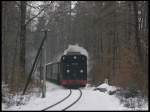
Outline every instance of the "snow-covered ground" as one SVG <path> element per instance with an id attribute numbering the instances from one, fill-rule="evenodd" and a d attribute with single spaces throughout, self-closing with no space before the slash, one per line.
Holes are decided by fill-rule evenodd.
<path id="1" fill-rule="evenodd" d="M 133 98 L 123 99 L 124 97 L 119 99 L 119 97 L 118 97 L 114 94 L 117 89 L 117 87 L 112 86 L 108 85 L 106 82 L 96 87 L 92 87 L 87 85 L 85 88 L 81 88 L 82 92 L 82 96 L 81 98 L 76 104 L 66 110 L 148 110 L 148 103 L 144 103 L 146 102 L 142 99 L 138 100 L 139 99 Z M 69 90 L 62 87 L 49 82 L 46 82 L 46 87 L 47 89 L 46 94 L 46 98 L 42 98 L 37 96 L 33 94 L 29 101 L 26 100 L 26 96 L 23 102 L 24 105 L 12 106 L 8 108 L 7 107 L 3 102 L 2 105 L 2 110 L 11 110 L 15 111 L 28 110 L 37 110 L 39 111 L 58 102 L 69 94 Z M 65 50 L 63 54 L 65 54 L 68 52 L 79 52 L 82 54 L 86 55 L 88 59 L 87 58 L 88 70 L 88 74 L 92 66 L 92 65 L 90 61 L 89 55 L 86 49 L 85 49 L 77 44 L 75 45 L 69 45 L 67 49 Z M 79 91 L 77 90 L 72 90 L 73 93 L 71 95 L 68 99 L 56 106 L 48 110 L 61 110 L 68 106 L 79 97 Z M 135 104 L 142 104 L 143 105 L 139 106 L 141 108 L 136 108 L 135 107 L 133 103 L 135 102 L 139 102 L 137 103 Z M 18 96 L 16 96 L 14 101 L 18 100 Z M 58 57 L 59 60 L 61 55 L 62 57 L 62 55 L 61 53 Z M 125 104 L 129 104 L 129 105 L 129 106 L 124 106 Z M 122 103 L 120 99 L 122 99 L 124 103 Z M 134 108 L 126 108 L 128 107 L 134 107 Z M 3 92 L 4 94 L 9 92 Z M 140 102 L 141 100 L 141 103 L 138 103 Z M 131 104 L 133 105 L 130 106 L 130 105 Z M 6 96 L 8 95 L 3 95 Z"/>
<path id="2" fill-rule="evenodd" d="M 120 104 L 120 102 L 118 98 L 114 95 L 110 95 L 109 96 L 108 91 L 117 89 L 115 87 L 107 85 L 108 84 L 104 83 L 97 87 L 100 88 L 105 88 L 108 90 L 104 92 L 101 92 L 97 90 L 95 90 L 95 87 L 90 87 L 81 88 L 83 94 L 80 100 L 74 105 L 68 109 L 66 110 L 134 110 L 123 106 L 123 104 Z M 69 94 L 69 90 L 62 87 L 54 84 L 52 83 L 46 82 L 47 90 L 46 94 L 46 98 L 43 98 L 35 96 L 31 97 L 30 101 L 27 104 L 18 106 L 13 106 L 9 108 L 5 108 L 5 106 L 6 105 L 2 104 L 2 110 L 23 110 L 41 110 L 59 101 L 65 97 Z M 79 95 L 79 91 L 77 90 L 73 90 L 73 94 L 64 102 L 63 102 L 58 106 L 52 108 L 49 110 L 60 110 L 67 106 L 76 99 Z M 148 106 L 146 103 L 141 110 L 148 110 Z M 139 108 L 138 110 L 140 110 Z"/>

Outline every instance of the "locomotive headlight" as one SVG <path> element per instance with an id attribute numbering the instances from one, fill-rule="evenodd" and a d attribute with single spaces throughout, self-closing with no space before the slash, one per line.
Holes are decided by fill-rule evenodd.
<path id="1" fill-rule="evenodd" d="M 67 73 L 70 73 L 70 70 L 66 70 Z"/>
<path id="2" fill-rule="evenodd" d="M 63 61 L 65 58 L 66 57 L 62 57 Z"/>
<path id="3" fill-rule="evenodd" d="M 83 69 L 82 70 L 81 68 L 80 73 L 83 73 Z"/>
<path id="4" fill-rule="evenodd" d="M 77 59 L 77 56 L 74 56 L 73 59 Z"/>

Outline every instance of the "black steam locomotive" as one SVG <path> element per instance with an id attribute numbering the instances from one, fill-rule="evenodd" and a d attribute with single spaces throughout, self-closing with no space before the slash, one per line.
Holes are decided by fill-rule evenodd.
<path id="1" fill-rule="evenodd" d="M 87 58 L 86 56 L 81 54 L 78 52 L 71 52 L 67 53 L 68 54 L 62 56 L 59 62 L 57 62 L 46 65 L 46 80 L 53 82 L 54 82 L 63 86 L 68 87 L 84 87 L 86 85 L 87 81 Z"/>

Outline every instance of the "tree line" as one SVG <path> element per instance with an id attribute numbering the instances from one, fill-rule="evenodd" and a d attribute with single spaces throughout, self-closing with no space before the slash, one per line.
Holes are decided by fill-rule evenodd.
<path id="1" fill-rule="evenodd" d="M 3 1 L 2 4 L 2 79 L 5 83 L 9 84 L 11 88 L 15 91 L 19 91 L 25 83 L 27 77 L 36 54 L 38 48 L 43 37 L 41 30 L 46 28 L 51 30 L 46 41 L 47 45 L 47 58 L 47 62 L 54 60 L 57 56 L 67 48 L 69 44 L 78 44 L 88 50 L 90 56 L 90 60 L 92 64 L 92 68 L 89 74 L 89 79 L 91 83 L 96 85 L 102 83 L 106 77 L 108 78 L 110 83 L 117 86 L 126 87 L 133 87 L 141 90 L 146 95 L 148 91 L 148 1 L 75 1 L 38 1 L 40 2 L 32 1 Z"/>

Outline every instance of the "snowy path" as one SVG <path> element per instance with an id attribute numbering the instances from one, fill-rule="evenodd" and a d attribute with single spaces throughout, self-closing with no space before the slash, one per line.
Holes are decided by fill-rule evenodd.
<path id="1" fill-rule="evenodd" d="M 86 88 L 81 88 L 82 92 L 82 96 L 81 98 L 76 104 L 66 110 L 131 110 L 129 109 L 125 107 L 123 107 L 122 103 L 121 105 L 119 99 L 114 96 L 115 95 L 110 95 L 106 92 L 94 91 L 94 87 L 84 87 Z M 6 109 L 2 109 L 5 110 L 41 110 L 58 102 L 64 98 L 69 94 L 69 90 L 68 89 L 64 89 L 63 87 L 52 84 L 47 82 L 47 89 L 46 98 L 37 97 L 33 96 L 28 103 L 29 104 L 17 106 L 11 106 L 13 107 Z M 62 102 L 58 105 L 53 107 L 50 109 L 48 110 L 61 110 L 68 106 L 73 102 L 79 97 L 79 91 L 77 90 L 71 90 L 73 91 L 70 97 L 63 102 Z M 104 84 L 103 84 L 104 86 L 106 85 Z M 108 88 L 111 89 L 113 88 Z"/>
<path id="2" fill-rule="evenodd" d="M 114 97 L 98 91 L 84 90 L 82 90 L 83 95 L 77 104 L 67 110 L 119 110 L 126 109 L 124 108 L 119 104 L 119 100 L 117 101 Z"/>
<path id="3" fill-rule="evenodd" d="M 62 110 L 71 104 L 77 99 L 78 99 L 78 98 L 80 94 L 79 90 L 72 90 L 72 92 L 71 96 L 61 103 L 50 109 L 47 110 Z M 75 103 L 75 105 L 76 105 L 76 104 Z"/>

